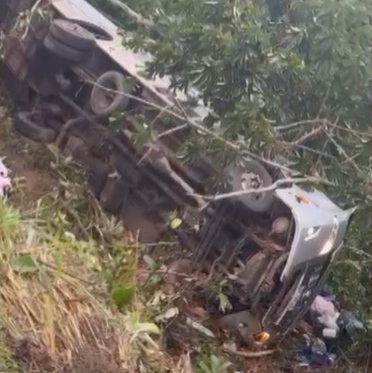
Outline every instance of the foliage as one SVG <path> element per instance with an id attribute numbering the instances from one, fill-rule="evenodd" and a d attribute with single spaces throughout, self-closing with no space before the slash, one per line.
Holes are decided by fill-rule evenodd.
<path id="1" fill-rule="evenodd" d="M 220 135 L 257 154 L 276 159 L 305 174 L 318 175 L 331 181 L 334 185 L 327 190 L 343 206 L 347 204 L 360 206 L 348 237 L 351 246 L 363 252 L 371 252 L 372 232 L 371 202 L 372 198 L 371 159 L 372 132 L 371 128 L 372 48 L 372 8 L 364 0 L 279 0 L 127 0 L 123 2 L 138 14 L 134 17 L 128 12 L 118 13 L 120 0 L 91 0 L 112 15 L 126 30 L 126 45 L 136 50 L 142 49 L 152 54 L 154 60 L 146 67 L 149 75 L 170 75 L 172 87 L 188 92 L 191 86 L 197 89 L 202 100 L 213 114 L 203 123 Z M 333 281 L 345 296 L 355 298 L 353 291 L 356 282 L 366 297 L 358 300 L 366 316 L 372 312 L 367 300 L 371 294 L 369 267 L 370 258 L 352 251 L 344 253 L 343 261 L 339 262 Z M 221 145 L 209 137 L 197 135 L 188 147 L 193 150 L 199 147 L 204 151 L 221 152 Z M 351 283 L 345 283 L 345 277 L 350 278 Z"/>
<path id="2" fill-rule="evenodd" d="M 215 354 L 212 354 L 208 355 L 202 355 L 199 360 L 197 364 L 197 367 L 196 372 L 199 373 L 227 373 L 228 369 L 231 365 L 231 363 L 227 362 L 226 361 L 223 357 L 214 355 Z"/>

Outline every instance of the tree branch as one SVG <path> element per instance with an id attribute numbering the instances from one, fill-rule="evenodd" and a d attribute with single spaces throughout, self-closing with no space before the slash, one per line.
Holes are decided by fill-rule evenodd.
<path id="1" fill-rule="evenodd" d="M 298 172 L 285 166 L 268 159 L 266 159 L 255 154 L 250 151 L 245 147 L 242 147 L 230 141 L 225 139 L 211 130 L 197 123 L 193 120 L 188 117 L 183 116 L 174 111 L 148 101 L 144 99 L 137 96 L 111 89 L 98 84 L 92 81 L 87 80 L 86 83 L 96 86 L 107 91 L 129 97 L 134 100 L 142 103 L 148 106 L 152 107 L 169 114 L 176 118 L 187 122 L 190 126 L 211 137 L 223 143 L 227 146 L 236 151 L 244 150 L 245 153 L 252 158 L 259 161 L 263 163 L 282 170 L 292 174 L 298 174 Z"/>
<path id="2" fill-rule="evenodd" d="M 158 133 L 157 139 L 159 139 L 170 135 L 187 128 L 189 127 L 188 124 L 182 124 L 182 125 L 172 128 L 163 132 L 159 134 Z"/>
<path id="3" fill-rule="evenodd" d="M 336 147 L 346 159 L 354 168 L 360 175 L 364 176 L 364 174 L 363 172 L 355 162 L 347 153 L 344 149 L 331 135 L 326 132 L 328 131 L 324 131 L 329 140 L 333 143 Z"/>
<path id="4" fill-rule="evenodd" d="M 327 180 L 322 179 L 318 177 L 305 177 L 303 178 L 288 178 L 280 179 L 275 182 L 269 186 L 256 189 L 250 189 L 237 191 L 221 194 L 213 195 L 215 196 L 197 195 L 197 196 L 209 201 L 216 201 L 246 195 L 265 193 L 272 191 L 276 189 L 280 186 L 287 184 L 312 183 L 321 183 L 329 185 L 333 184 Z"/>
<path id="5" fill-rule="evenodd" d="M 333 124 L 327 119 L 320 119 L 316 118 L 316 119 L 303 120 L 289 124 L 280 126 L 274 126 L 273 128 L 277 131 L 284 131 L 296 128 L 297 127 L 304 125 L 312 125 L 317 124 L 322 125 Z"/>
<path id="6" fill-rule="evenodd" d="M 298 145 L 302 143 L 310 138 L 315 136 L 321 132 L 326 126 L 327 125 L 323 124 L 322 125 L 316 128 L 315 128 L 309 132 L 306 133 L 291 144 L 295 145 Z"/>

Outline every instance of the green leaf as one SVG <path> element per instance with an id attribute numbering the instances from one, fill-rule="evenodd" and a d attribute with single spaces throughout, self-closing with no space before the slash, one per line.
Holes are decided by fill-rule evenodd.
<path id="1" fill-rule="evenodd" d="M 182 222 L 182 220 L 178 218 L 174 218 L 171 222 L 171 228 L 175 230 L 176 229 L 177 229 L 181 226 Z"/>
<path id="2" fill-rule="evenodd" d="M 38 271 L 39 267 L 36 261 L 33 259 L 31 255 L 20 255 L 20 256 L 12 258 L 11 263 L 10 261 L 11 266 L 16 272 L 23 273 L 33 273 Z"/>
<path id="3" fill-rule="evenodd" d="M 121 309 L 131 303 L 134 298 L 135 294 L 135 288 L 131 287 L 118 287 L 112 291 L 112 299 L 114 303 L 118 309 Z"/>
<path id="4" fill-rule="evenodd" d="M 129 332 L 133 334 L 132 338 L 134 339 L 137 336 L 143 334 L 154 334 L 158 335 L 160 334 L 160 330 L 156 324 L 148 322 L 140 322 L 140 316 L 137 312 L 133 312 L 128 315 L 128 319 L 127 326 Z"/>
<path id="5" fill-rule="evenodd" d="M 137 334 L 142 333 L 153 334 L 158 335 L 160 334 L 160 330 L 156 324 L 152 323 L 144 322 L 146 323 L 138 323 L 137 326 L 136 332 Z"/>

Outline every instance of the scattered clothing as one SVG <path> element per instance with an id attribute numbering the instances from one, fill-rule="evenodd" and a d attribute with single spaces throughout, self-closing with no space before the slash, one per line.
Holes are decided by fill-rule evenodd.
<path id="1" fill-rule="evenodd" d="M 345 351 L 351 344 L 357 341 L 359 337 L 365 333 L 366 329 L 362 322 L 358 319 L 354 313 L 342 309 L 337 303 L 336 297 L 328 291 L 322 292 L 315 298 L 305 319 L 312 327 L 313 335 L 304 335 L 304 342 L 299 346 L 297 358 L 301 366 L 313 367 L 317 369 L 320 367 L 332 364 L 336 359 L 341 350 Z"/>

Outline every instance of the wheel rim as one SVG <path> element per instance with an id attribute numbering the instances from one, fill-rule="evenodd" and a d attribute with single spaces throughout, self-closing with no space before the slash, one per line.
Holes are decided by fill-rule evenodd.
<path id="1" fill-rule="evenodd" d="M 262 188 L 264 183 L 262 178 L 257 174 L 253 172 L 249 171 L 243 171 L 241 174 L 240 181 L 241 187 L 243 191 Z M 249 199 L 257 201 L 258 200 L 262 200 L 264 194 L 260 193 L 253 193 L 255 194 L 245 196 Z"/>

